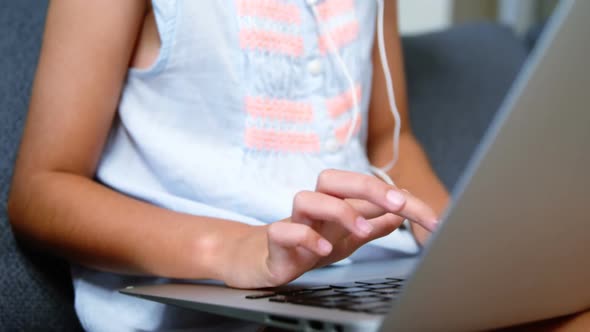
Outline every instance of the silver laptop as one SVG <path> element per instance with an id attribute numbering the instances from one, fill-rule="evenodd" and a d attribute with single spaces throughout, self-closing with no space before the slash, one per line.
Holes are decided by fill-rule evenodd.
<path id="1" fill-rule="evenodd" d="M 590 309 L 590 63 L 590 0 L 569 0 L 561 2 L 540 42 L 517 81 L 454 193 L 454 205 L 449 209 L 442 225 L 429 242 L 421 256 L 322 269 L 309 272 L 284 288 L 269 290 L 235 290 L 214 282 L 200 282 L 131 287 L 121 291 L 126 294 L 164 303 L 257 322 L 286 329 L 313 331 L 365 331 L 486 330 L 564 315 Z"/>

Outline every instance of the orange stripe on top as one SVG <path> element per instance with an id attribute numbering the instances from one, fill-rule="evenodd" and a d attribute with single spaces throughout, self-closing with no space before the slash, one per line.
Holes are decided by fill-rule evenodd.
<path id="1" fill-rule="evenodd" d="M 236 0 L 236 4 L 238 15 L 243 16 L 257 17 L 271 19 L 271 20 L 290 24 L 301 24 L 301 14 L 298 6 L 294 4 L 288 4 L 278 0 Z"/>
<path id="2" fill-rule="evenodd" d="M 268 129 L 250 128 L 245 129 L 245 143 L 247 147 L 259 150 L 286 152 L 318 152 L 320 149 L 320 140 L 318 135 L 311 133 L 304 133 L 292 131 L 283 131 Z"/>
<path id="3" fill-rule="evenodd" d="M 329 32 L 332 37 L 333 42 L 336 49 L 338 49 L 354 41 L 358 37 L 359 31 L 359 24 L 356 20 L 352 22 L 338 27 L 333 29 Z M 332 51 L 330 46 L 328 32 L 323 35 L 319 37 L 319 47 L 322 54 Z"/>
<path id="4" fill-rule="evenodd" d="M 251 96 L 245 98 L 245 108 L 247 113 L 252 117 L 267 118 L 275 120 L 280 120 L 284 121 L 310 123 L 313 119 L 313 109 L 311 104 L 307 103 L 283 99 L 275 99 L 263 97 L 249 97 Z"/>
<path id="5" fill-rule="evenodd" d="M 333 118 L 336 118 L 341 115 L 345 113 L 354 107 L 354 102 L 352 93 L 351 89 L 345 92 L 326 101 L 326 106 L 328 114 Z M 362 94 L 361 89 L 361 85 L 357 84 L 355 87 L 354 92 L 356 94 L 359 105 L 360 106 Z"/>
<path id="6" fill-rule="evenodd" d="M 334 134 L 337 140 L 342 144 L 346 143 L 346 139 L 348 134 L 348 131 L 352 123 L 352 119 L 346 122 L 346 123 L 335 130 Z M 353 130 L 353 135 L 355 135 L 359 132 L 362 122 L 362 117 L 359 113 L 359 115 L 356 121 L 355 126 Z"/>
<path id="7" fill-rule="evenodd" d="M 243 49 L 259 50 L 273 52 L 297 57 L 302 56 L 304 51 L 303 38 L 299 36 L 270 31 L 255 29 L 242 29 L 239 34 L 240 44 Z"/>
<path id="8" fill-rule="evenodd" d="M 318 16 L 321 21 L 326 21 L 343 14 L 349 12 L 354 11 L 354 0 L 327 0 L 320 4 L 315 8 L 317 8 Z"/>

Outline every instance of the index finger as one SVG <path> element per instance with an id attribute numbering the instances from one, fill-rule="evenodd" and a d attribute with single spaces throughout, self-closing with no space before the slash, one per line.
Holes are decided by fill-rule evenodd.
<path id="1" fill-rule="evenodd" d="M 389 185 L 375 177 L 369 175 L 347 171 L 330 169 L 321 172 L 317 180 L 316 191 L 344 199 L 348 198 L 363 199 L 371 202 L 381 207 L 390 212 L 406 218 L 421 225 L 421 226 L 432 232 L 438 223 L 436 214 L 426 203 L 402 190 Z"/>

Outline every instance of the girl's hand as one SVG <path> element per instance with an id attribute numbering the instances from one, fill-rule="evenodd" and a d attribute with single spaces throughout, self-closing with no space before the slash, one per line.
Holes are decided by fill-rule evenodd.
<path id="1" fill-rule="evenodd" d="M 257 288 L 278 286 L 290 282 L 309 270 L 335 262 L 348 256 L 361 246 L 374 239 L 387 235 L 399 227 L 406 217 L 432 231 L 436 225 L 436 214 L 427 205 L 406 192 L 391 186 L 372 176 L 339 170 L 326 170 L 319 175 L 315 192 L 304 191 L 297 194 L 294 199 L 292 217 L 269 225 L 253 227 L 255 235 L 246 237 L 237 247 L 230 261 L 236 263 L 231 265 L 223 279 L 230 286 L 241 288 Z"/>

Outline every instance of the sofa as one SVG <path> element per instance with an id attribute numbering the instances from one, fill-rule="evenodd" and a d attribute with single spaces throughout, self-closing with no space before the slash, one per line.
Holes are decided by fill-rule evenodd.
<path id="1" fill-rule="evenodd" d="M 434 33 L 404 37 L 403 43 L 412 125 L 419 140 L 423 145 L 437 173 L 448 188 L 452 189 L 520 69 L 528 54 L 530 43 L 516 37 L 509 28 L 489 22 L 467 24 Z M 19 0 L 15 1 L 0 1 L 0 120 L 0 331 L 77 331 L 82 330 L 73 310 L 73 295 L 68 264 L 60 259 L 34 251 L 18 243 L 12 234 L 6 214 L 6 201 L 14 161 L 27 111 L 31 88 L 39 52 L 48 0 Z"/>

